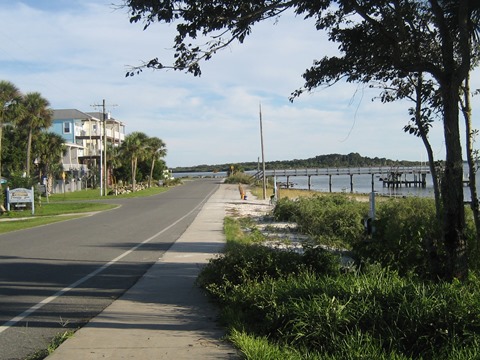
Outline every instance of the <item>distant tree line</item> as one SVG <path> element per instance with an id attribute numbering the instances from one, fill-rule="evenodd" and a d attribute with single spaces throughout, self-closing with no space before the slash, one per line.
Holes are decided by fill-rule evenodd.
<path id="1" fill-rule="evenodd" d="M 285 160 L 277 161 L 270 161 L 265 163 L 267 169 L 272 170 L 283 169 L 306 168 L 328 168 L 361 167 L 400 166 L 415 166 L 420 164 L 420 162 L 391 160 L 390 159 L 374 157 L 375 158 L 365 157 L 357 153 L 351 153 L 346 155 L 338 154 L 319 155 L 312 158 L 304 159 Z M 179 167 L 173 168 L 173 172 L 200 172 L 223 171 L 227 171 L 227 173 L 233 164 L 209 165 L 204 164 L 190 167 Z M 236 168 L 240 168 L 246 171 L 251 170 L 256 170 L 259 166 L 258 162 L 245 162 L 234 165 Z"/>

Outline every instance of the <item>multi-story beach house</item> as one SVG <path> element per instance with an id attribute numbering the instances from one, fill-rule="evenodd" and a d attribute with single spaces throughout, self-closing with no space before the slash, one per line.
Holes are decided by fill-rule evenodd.
<path id="1" fill-rule="evenodd" d="M 104 114 L 100 112 L 83 112 L 76 109 L 55 109 L 53 112 L 53 123 L 49 131 L 56 133 L 64 138 L 67 150 L 62 160 L 63 170 L 71 175 L 72 178 L 82 178 L 91 172 L 95 172 L 104 165 L 105 150 L 112 146 L 118 146 L 125 140 L 125 125 L 108 114 Z M 104 171 L 103 174 L 108 174 L 108 171 Z"/>

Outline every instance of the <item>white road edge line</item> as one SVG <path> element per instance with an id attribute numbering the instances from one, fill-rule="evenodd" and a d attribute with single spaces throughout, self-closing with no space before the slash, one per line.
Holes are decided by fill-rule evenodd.
<path id="1" fill-rule="evenodd" d="M 46 298 L 5 323 L 0 328 L 0 333 L 2 333 L 14 325 L 27 317 L 47 304 L 55 300 L 69 291 L 74 289 L 91 278 L 95 276 L 142 246 L 148 243 L 183 220 L 194 212 L 206 202 L 209 198 L 217 189 L 215 188 L 192 210 L 167 227 L 123 253 L 94 271 L 68 286 L 57 292 L 53 295 Z"/>

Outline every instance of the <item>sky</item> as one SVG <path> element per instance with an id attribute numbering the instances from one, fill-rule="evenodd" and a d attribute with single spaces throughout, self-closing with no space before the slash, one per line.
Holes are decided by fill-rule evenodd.
<path id="1" fill-rule="evenodd" d="M 421 140 L 404 132 L 403 128 L 408 122 L 408 102 L 385 104 L 375 99 L 379 91 L 360 84 L 340 84 L 305 94 L 291 103 L 289 99 L 291 93 L 303 85 L 302 73 L 317 59 L 336 53 L 336 45 L 328 42 L 323 34 L 315 30 L 313 23 L 291 15 L 257 25 L 243 44 L 234 44 L 203 64 L 201 77 L 174 70 L 145 70 L 138 76 L 124 77 L 128 69 L 157 56 L 162 63 L 172 63 L 175 27 L 167 24 L 154 24 L 144 32 L 142 23 L 130 24 L 127 10 L 115 8 L 112 4 L 122 0 L 0 0 L 0 80 L 12 81 L 23 93 L 39 92 L 49 101 L 53 109 L 75 109 L 85 112 L 99 111 L 103 100 L 112 116 L 126 125 L 126 134 L 136 131 L 160 138 L 167 144 L 167 167 L 228 164 L 261 160 L 260 108 L 262 121 L 265 161 L 304 159 L 331 153 L 345 154 L 356 152 L 363 156 L 403 160 L 426 161 L 426 154 Z M 429 136 L 436 158 L 445 159 L 442 122 L 436 122 Z M 479 100 L 473 100 L 474 127 L 478 127 Z M 480 74 L 476 71 L 472 78 L 472 89 L 480 87 Z"/>

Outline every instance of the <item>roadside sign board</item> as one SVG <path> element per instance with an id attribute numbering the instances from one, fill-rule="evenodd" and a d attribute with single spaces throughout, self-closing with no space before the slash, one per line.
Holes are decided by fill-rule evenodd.
<path id="1" fill-rule="evenodd" d="M 21 188 L 11 189 L 7 188 L 7 210 L 10 211 L 10 204 L 16 204 L 15 207 L 24 207 L 26 203 L 31 203 L 32 209 L 32 214 L 34 214 L 34 192 L 33 187 L 31 189 Z"/>

